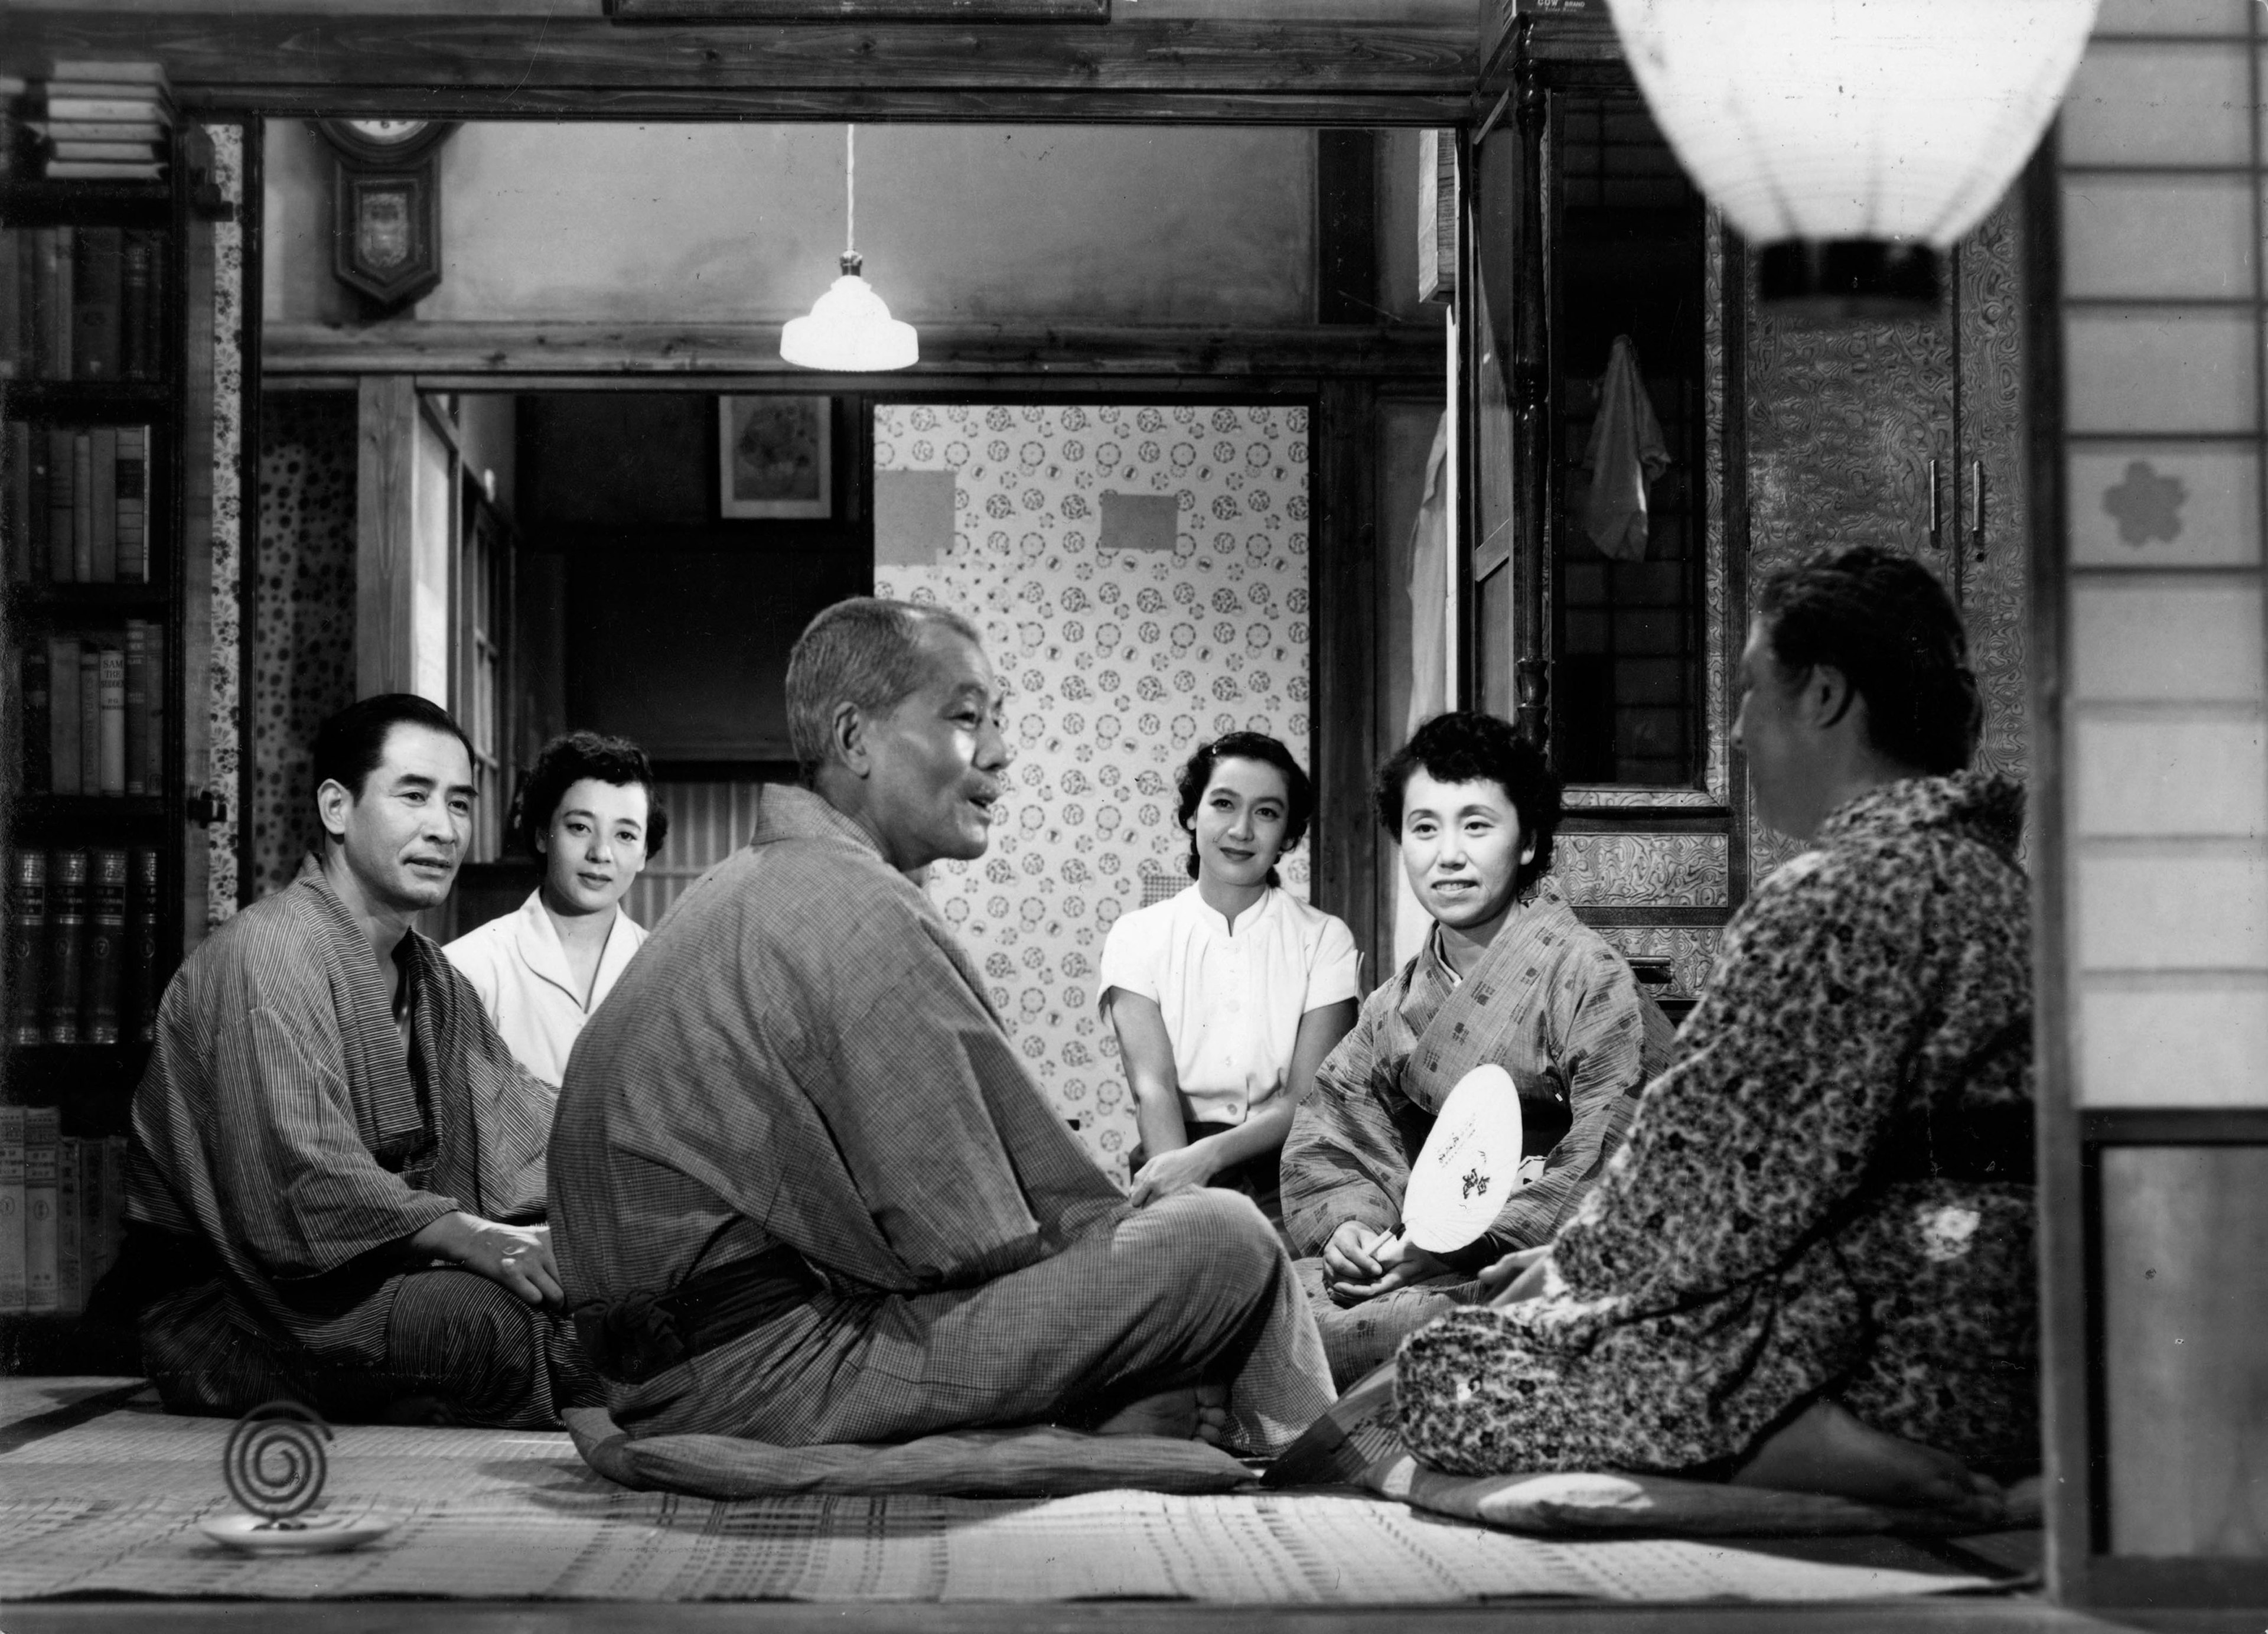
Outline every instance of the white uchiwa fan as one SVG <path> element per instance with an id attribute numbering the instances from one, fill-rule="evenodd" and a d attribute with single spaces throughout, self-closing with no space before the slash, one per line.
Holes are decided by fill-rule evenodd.
<path id="1" fill-rule="evenodd" d="M 1470 1246 L 1493 1224 L 1509 1196 L 1542 1176 L 1543 1159 L 1523 1159 L 1523 1126 L 1519 1093 L 1511 1075 L 1501 1066 L 1485 1063 L 1466 1074 L 1445 1099 L 1412 1168 L 1403 1207 L 1404 1236 L 1411 1245 L 1432 1254 L 1452 1253 Z"/>

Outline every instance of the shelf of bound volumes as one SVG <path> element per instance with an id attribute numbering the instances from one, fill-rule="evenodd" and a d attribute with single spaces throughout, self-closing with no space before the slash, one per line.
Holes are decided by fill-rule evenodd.
<path id="1" fill-rule="evenodd" d="M 126 1142 L 122 1137 L 86 1138 L 63 1135 L 56 1111 L 50 1108 L 0 1107 L 0 1315 L 74 1317 L 85 1311 L 90 1291 L 115 1258 L 122 1234 Z"/>
<path id="2" fill-rule="evenodd" d="M 181 750 L 181 440 L 188 416 L 180 342 L 192 214 L 171 116 L 137 123 L 133 155 L 91 158 L 65 145 L 106 138 L 71 125 L 73 99 L 158 81 L 129 63 L 37 88 L 15 106 L 18 165 L 0 167 L 0 509 L 6 617 L 0 620 L 0 782 L 10 823 L 4 859 L 7 930 L 0 985 L 0 1370 L 99 1372 L 105 1342 L 78 1315 L 117 1246 L 122 1144 L 158 997 L 180 954 L 186 804 Z"/>

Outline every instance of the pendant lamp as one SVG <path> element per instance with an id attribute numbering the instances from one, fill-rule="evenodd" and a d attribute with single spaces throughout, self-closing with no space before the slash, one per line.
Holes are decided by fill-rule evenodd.
<path id="1" fill-rule="evenodd" d="M 1623 48 L 1653 116 L 1695 181 L 1759 252 L 1762 298 L 1840 315 L 1902 315 L 1935 303 L 1940 252 L 1977 224 L 2001 197 L 2037 144 L 2080 61 L 2097 0 L 1608 0 Z"/>
<path id="2" fill-rule="evenodd" d="M 855 248 L 855 127 L 846 127 L 846 248 L 840 261 L 841 274 L 806 316 L 789 320 L 783 331 L 779 353 L 784 361 L 800 367 L 833 372 L 877 372 L 906 368 L 919 359 L 917 333 L 909 324 L 892 319 L 887 305 L 861 276 L 862 259 Z"/>

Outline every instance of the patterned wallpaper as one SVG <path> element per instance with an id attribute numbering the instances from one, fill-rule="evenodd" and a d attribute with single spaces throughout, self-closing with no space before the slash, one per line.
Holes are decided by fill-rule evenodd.
<path id="1" fill-rule="evenodd" d="M 876 472 L 947 471 L 954 476 L 951 529 L 932 562 L 878 562 L 876 593 L 948 605 L 976 621 L 1009 696 L 1012 791 L 984 859 L 940 864 L 930 881 L 932 895 L 991 982 L 991 998 L 1058 1108 L 1103 1167 L 1123 1178 L 1136 1130 L 1115 1043 L 1094 1005 L 1093 981 L 1103 937 L 1120 914 L 1144 902 L 1145 875 L 1181 880 L 1186 839 L 1174 821 L 1173 776 L 1197 742 L 1232 728 L 1269 732 L 1308 758 L 1307 416 L 1302 408 L 1182 406 L 888 406 L 875 412 Z M 1104 494 L 1171 497 L 1179 523 L 1167 548 L 1104 548 Z M 1282 867 L 1287 888 L 1306 895 L 1309 858 L 1303 846 Z"/>
<path id="2" fill-rule="evenodd" d="M 290 885 L 312 831 L 311 758 L 313 733 L 323 718 L 355 699 L 357 403 L 351 392 L 270 392 L 261 415 L 260 519 L 253 652 L 250 812 L 254 894 L 263 896 Z"/>

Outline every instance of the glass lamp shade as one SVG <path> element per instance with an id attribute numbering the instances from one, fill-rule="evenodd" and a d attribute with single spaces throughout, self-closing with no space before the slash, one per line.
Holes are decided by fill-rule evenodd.
<path id="1" fill-rule="evenodd" d="M 1976 225 L 2000 198 L 2037 144 L 2079 63 L 2098 0 L 1608 0 L 1627 58 L 1653 114 L 1692 178 L 1750 243 L 1764 247 L 1767 284 L 1870 290 L 1893 301 L 1935 298 L 1935 255 Z"/>
<path id="2" fill-rule="evenodd" d="M 917 335 L 911 325 L 892 319 L 887 305 L 859 274 L 860 259 L 853 254 L 843 257 L 843 273 L 816 303 L 809 314 L 789 321 L 783 329 L 780 350 L 782 359 L 798 366 L 832 372 L 861 372 L 903 369 L 918 361 Z"/>

